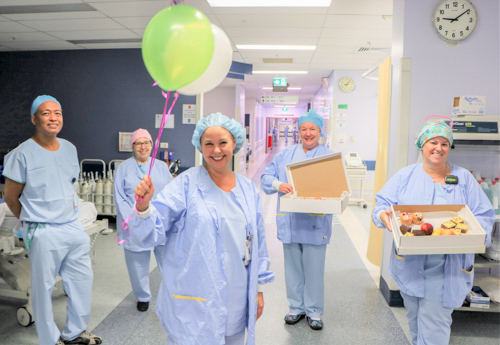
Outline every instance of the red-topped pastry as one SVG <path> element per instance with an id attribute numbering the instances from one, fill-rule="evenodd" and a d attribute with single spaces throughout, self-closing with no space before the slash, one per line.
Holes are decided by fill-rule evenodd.
<path id="1" fill-rule="evenodd" d="M 411 225 L 412 223 L 412 214 L 407 212 L 401 212 L 400 215 L 400 219 L 402 224 Z"/>

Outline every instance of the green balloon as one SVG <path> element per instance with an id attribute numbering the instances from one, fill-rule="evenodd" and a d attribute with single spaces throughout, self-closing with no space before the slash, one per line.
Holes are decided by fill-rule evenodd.
<path id="1" fill-rule="evenodd" d="M 204 14 L 194 7 L 183 5 L 175 5 L 164 9 L 157 13 L 147 25 L 142 42 L 142 54 L 145 65 L 150 74 L 163 90 L 170 91 L 176 90 L 190 84 L 201 76 L 210 64 L 214 50 L 214 36 L 211 29 L 211 22 Z"/>

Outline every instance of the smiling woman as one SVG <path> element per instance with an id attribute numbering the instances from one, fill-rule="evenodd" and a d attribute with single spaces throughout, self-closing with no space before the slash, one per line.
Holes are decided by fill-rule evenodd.
<path id="1" fill-rule="evenodd" d="M 257 286 L 274 281 L 274 273 L 269 270 L 269 258 L 267 252 L 260 195 L 253 182 L 231 170 L 230 165 L 232 156 L 240 150 L 245 142 L 245 132 L 241 124 L 219 112 L 200 119 L 193 134 L 192 143 L 203 155 L 205 161 L 203 165 L 185 171 L 166 187 L 150 202 L 155 190 L 152 182 L 147 176 L 135 189 L 135 195 L 143 200 L 137 202 L 137 209 L 140 213 L 130 221 L 132 241 L 144 247 L 165 245 L 161 266 L 162 281 L 157 306 L 158 314 L 168 334 L 168 344 L 213 344 L 244 345 L 246 329 L 246 345 L 255 345 L 255 323 L 263 312 L 264 302 L 263 294 Z M 186 319 L 190 326 L 186 327 Z"/>

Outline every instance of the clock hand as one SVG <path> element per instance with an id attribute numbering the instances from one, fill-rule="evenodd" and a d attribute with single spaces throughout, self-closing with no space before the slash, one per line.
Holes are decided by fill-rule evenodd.
<path id="1" fill-rule="evenodd" d="M 448 20 L 453 21 L 456 19 L 452 18 L 442 18 L 442 20 Z"/>
<path id="2" fill-rule="evenodd" d="M 459 18 L 463 15 L 468 12 L 470 12 L 470 9 L 469 9 L 465 11 L 453 20 L 450 22 L 457 21 L 458 21 Z"/>

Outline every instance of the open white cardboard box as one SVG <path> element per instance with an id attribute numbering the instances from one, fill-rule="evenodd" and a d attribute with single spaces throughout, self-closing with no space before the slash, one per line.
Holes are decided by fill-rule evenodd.
<path id="1" fill-rule="evenodd" d="M 280 198 L 280 211 L 293 212 L 325 214 L 341 214 L 349 204 L 350 187 L 342 158 L 341 153 L 333 153 L 317 157 L 286 165 L 288 183 L 292 185 L 294 189 L 294 193 L 289 193 Z"/>
<path id="2" fill-rule="evenodd" d="M 392 232 L 397 252 L 404 255 L 413 254 L 454 254 L 477 253 L 485 253 L 486 247 L 485 243 L 486 239 L 486 233 L 472 213 L 467 205 L 393 205 L 391 219 Z M 443 222 L 457 216 L 463 219 L 471 235 L 425 236 L 412 236 L 406 237 L 401 234 L 400 228 L 401 222 L 399 216 L 401 212 L 407 212 L 411 213 L 420 212 L 424 215 L 423 223 L 429 223 L 433 225 L 434 229 L 440 227 Z M 413 225 L 411 229 L 420 229 L 420 225 Z"/>

